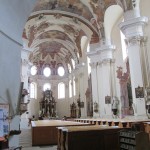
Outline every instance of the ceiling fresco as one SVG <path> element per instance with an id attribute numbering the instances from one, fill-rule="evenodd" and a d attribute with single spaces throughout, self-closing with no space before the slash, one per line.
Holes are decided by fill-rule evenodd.
<path id="1" fill-rule="evenodd" d="M 82 37 L 84 36 L 88 37 L 88 41 L 91 43 L 95 43 L 99 42 L 103 38 L 105 38 L 104 27 L 103 25 L 104 21 L 104 15 L 107 8 L 112 5 L 120 5 L 124 11 L 132 9 L 133 5 L 132 6 L 131 0 L 38 0 L 32 12 L 27 21 L 22 35 L 25 47 L 31 51 L 29 59 L 32 63 L 38 63 L 43 62 L 47 63 L 49 60 L 49 65 L 52 62 L 60 63 L 68 65 L 68 62 L 71 66 L 71 59 L 73 59 L 78 63 L 80 58 L 82 58 L 84 50 L 81 49 L 81 45 Z M 79 56 L 76 56 L 78 52 Z"/>

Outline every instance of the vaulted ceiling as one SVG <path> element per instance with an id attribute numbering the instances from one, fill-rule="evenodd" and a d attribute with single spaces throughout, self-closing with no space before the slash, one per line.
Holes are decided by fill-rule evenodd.
<path id="1" fill-rule="evenodd" d="M 96 43 L 100 41 L 104 36 L 104 25 L 103 27 L 104 19 L 104 15 L 107 8 L 112 5 L 120 5 L 122 8 L 129 7 L 128 3 L 125 4 L 124 0 L 38 0 L 32 12 L 27 21 L 22 35 L 24 43 L 24 48 L 29 49 L 31 52 L 29 58 L 32 63 L 38 63 L 42 62 L 48 63 L 53 62 L 65 64 L 71 64 L 71 59 L 74 59 L 77 64 L 82 56 L 84 52 L 81 46 L 82 38 L 86 36 L 88 41 L 91 43 Z M 129 0 L 125 1 L 128 2 Z"/>

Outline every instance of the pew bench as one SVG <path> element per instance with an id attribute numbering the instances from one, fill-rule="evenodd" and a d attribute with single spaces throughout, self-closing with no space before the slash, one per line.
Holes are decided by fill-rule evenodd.
<path id="1" fill-rule="evenodd" d="M 94 126 L 81 126 L 71 127 L 73 126 L 68 127 L 64 127 L 58 128 L 58 145 L 57 150 L 84 150 L 82 149 L 91 150 L 99 150 L 97 149 L 106 150 L 119 150 L 119 131 L 123 129 L 122 128 L 111 126 L 113 127 L 111 127 L 107 125 L 96 125 Z"/>

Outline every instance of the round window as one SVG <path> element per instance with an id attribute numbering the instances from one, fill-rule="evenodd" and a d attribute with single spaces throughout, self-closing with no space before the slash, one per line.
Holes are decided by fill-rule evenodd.
<path id="1" fill-rule="evenodd" d="M 30 71 L 31 75 L 36 75 L 37 73 L 37 67 L 36 66 L 32 66 Z"/>
<path id="2" fill-rule="evenodd" d="M 60 76 L 64 76 L 65 72 L 64 68 L 61 66 L 59 67 L 58 68 L 58 75 Z"/>
<path id="3" fill-rule="evenodd" d="M 49 77 L 51 75 L 51 71 L 49 67 L 45 67 L 43 71 L 44 76 Z"/>

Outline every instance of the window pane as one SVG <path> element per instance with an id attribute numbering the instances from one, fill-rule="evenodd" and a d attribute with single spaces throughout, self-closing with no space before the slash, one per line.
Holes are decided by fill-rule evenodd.
<path id="1" fill-rule="evenodd" d="M 76 94 L 76 88 L 75 81 L 75 77 L 74 77 L 73 81 L 73 85 L 74 97 Z"/>
<path id="2" fill-rule="evenodd" d="M 59 83 L 58 86 L 58 98 L 65 98 L 65 84 L 63 83 Z"/>
<path id="3" fill-rule="evenodd" d="M 72 97 L 72 88 L 71 79 L 69 82 L 69 97 Z"/>
<path id="4" fill-rule="evenodd" d="M 71 58 L 73 69 L 75 69 L 75 61 L 72 59 Z"/>
<path id="5" fill-rule="evenodd" d="M 36 66 L 32 66 L 30 71 L 31 73 L 31 75 L 36 75 L 37 73 L 37 67 Z"/>
<path id="6" fill-rule="evenodd" d="M 50 90 L 51 89 L 51 85 L 49 83 L 45 83 L 43 87 L 43 91 Z"/>
<path id="7" fill-rule="evenodd" d="M 31 83 L 30 86 L 30 98 L 36 98 L 36 87 L 35 83 Z"/>
<path id="8" fill-rule="evenodd" d="M 49 77 L 51 75 L 51 71 L 49 67 L 45 67 L 43 72 L 44 76 Z"/>
<path id="9" fill-rule="evenodd" d="M 65 72 L 64 68 L 61 66 L 62 67 L 58 67 L 58 75 L 60 76 L 64 76 Z"/>

